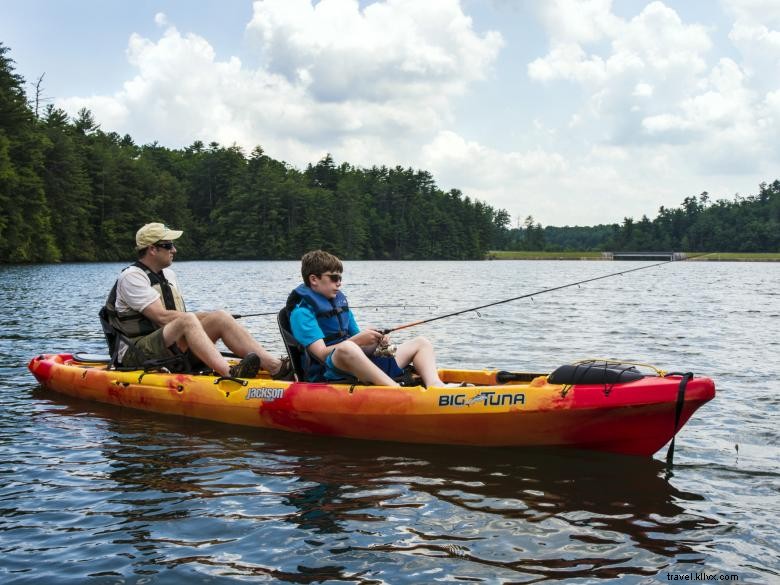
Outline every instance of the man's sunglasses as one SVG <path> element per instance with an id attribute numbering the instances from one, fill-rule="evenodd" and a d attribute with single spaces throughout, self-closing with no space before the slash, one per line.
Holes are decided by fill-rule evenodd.
<path id="1" fill-rule="evenodd" d="M 154 246 L 158 248 L 162 248 L 167 250 L 171 250 L 175 247 L 173 242 L 167 241 L 169 242 L 159 242 L 154 244 Z"/>
<path id="2" fill-rule="evenodd" d="M 337 283 L 342 281 L 342 274 L 323 273 L 321 276 L 327 276 L 332 282 Z"/>

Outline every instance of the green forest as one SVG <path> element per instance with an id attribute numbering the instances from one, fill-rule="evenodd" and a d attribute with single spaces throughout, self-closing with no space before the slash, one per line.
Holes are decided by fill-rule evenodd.
<path id="1" fill-rule="evenodd" d="M 184 149 L 171 149 L 156 144 L 137 145 L 131 136 L 103 130 L 90 111 L 82 109 L 74 118 L 52 105 L 41 107 L 37 95 L 29 97 L 24 79 L 16 73 L 9 49 L 0 43 L 0 263 L 131 260 L 136 229 L 145 222 L 160 221 L 183 231 L 179 257 L 185 259 L 296 259 L 312 248 L 322 248 L 348 259 L 481 259 L 490 250 L 655 250 L 769 252 L 780 251 L 780 181 L 760 185 L 758 195 L 711 202 L 707 194 L 685 197 L 679 209 L 659 209 L 657 218 L 588 227 L 543 227 L 529 215 L 523 226 L 512 229 L 510 214 L 455 190 L 442 191 L 428 171 L 397 167 L 358 168 L 347 163 L 336 164 L 330 155 L 302 170 L 267 156 L 260 145 L 248 153 L 239 147 L 196 141 Z"/>
<path id="2" fill-rule="evenodd" d="M 735 196 L 733 200 L 720 199 L 712 202 L 707 192 L 684 198 L 681 206 L 673 209 L 661 207 L 653 221 L 644 215 L 639 222 L 627 217 L 621 224 L 609 224 L 586 227 L 543 227 L 529 216 L 522 227 L 502 233 L 495 249 L 541 251 L 673 251 L 718 252 L 780 252 L 780 181 L 776 180 L 770 184 L 761 183 L 758 195 Z"/>

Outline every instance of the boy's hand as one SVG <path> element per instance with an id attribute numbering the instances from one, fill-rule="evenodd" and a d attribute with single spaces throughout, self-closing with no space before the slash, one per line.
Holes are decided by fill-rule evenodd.
<path id="1" fill-rule="evenodd" d="M 371 329 L 366 329 L 351 338 L 353 342 L 361 346 L 374 346 L 379 345 L 384 336 L 378 331 Z"/>

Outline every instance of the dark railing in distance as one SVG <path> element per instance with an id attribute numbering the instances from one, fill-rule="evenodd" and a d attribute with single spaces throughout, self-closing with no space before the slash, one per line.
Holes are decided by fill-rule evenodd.
<path id="1" fill-rule="evenodd" d="M 649 260 L 647 261 L 664 260 L 672 261 L 679 260 L 684 260 L 688 257 L 685 252 L 663 251 L 638 251 L 622 252 L 603 252 L 602 257 L 607 260 Z"/>

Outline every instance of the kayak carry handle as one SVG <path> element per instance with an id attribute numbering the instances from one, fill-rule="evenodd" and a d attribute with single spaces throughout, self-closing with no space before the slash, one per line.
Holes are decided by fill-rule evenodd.
<path id="1" fill-rule="evenodd" d="M 220 376 L 215 379 L 214 384 L 217 385 L 224 381 L 231 381 L 239 384 L 242 386 L 248 386 L 248 381 L 240 379 L 240 378 L 232 376 Z"/>

